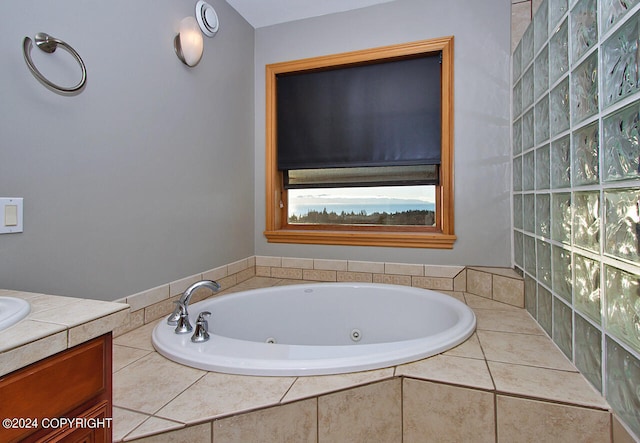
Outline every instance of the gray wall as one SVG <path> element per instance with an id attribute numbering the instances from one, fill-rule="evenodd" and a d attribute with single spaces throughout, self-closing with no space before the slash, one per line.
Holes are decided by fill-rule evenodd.
<path id="1" fill-rule="evenodd" d="M 110 300 L 253 255 L 254 194 L 253 79 L 254 30 L 224 0 L 211 0 L 221 19 L 221 30 L 214 39 L 206 39 L 202 63 L 190 70 L 177 59 L 172 46 L 180 19 L 193 14 L 194 0 L 29 1 L 3 0 L 0 4 L 2 36 L 0 40 L 0 110 L 0 197 L 24 197 L 24 234 L 0 235 L 0 287 Z M 22 55 L 22 39 L 42 30 L 71 44 L 82 56 L 88 68 L 87 88 L 75 97 L 62 97 L 44 88 L 28 71 Z M 49 56 L 34 48 L 33 55 L 38 67 L 60 83 L 73 85 L 79 76 L 79 69 L 64 50 Z"/>
<path id="2" fill-rule="evenodd" d="M 511 266 L 510 216 L 510 82 L 510 0 L 498 0 L 475 2 L 463 0 L 399 0 L 368 8 L 256 29 L 255 139 L 256 213 L 255 234 L 257 255 L 347 259 L 413 263 L 503 266 Z M 266 64 L 439 37 L 455 36 L 455 135 L 455 228 L 458 238 L 453 250 L 444 250 L 268 244 L 262 233 L 265 225 L 264 178 L 265 128 L 264 69 Z"/>

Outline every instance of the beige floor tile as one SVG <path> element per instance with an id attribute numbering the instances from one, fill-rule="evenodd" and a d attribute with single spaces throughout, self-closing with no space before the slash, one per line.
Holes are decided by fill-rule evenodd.
<path id="1" fill-rule="evenodd" d="M 204 420 L 235 414 L 278 404 L 294 382 L 295 377 L 265 377 L 243 376 L 210 372 L 195 383 L 162 408 L 156 415 L 162 417 L 186 423 L 194 423 Z"/>
<path id="2" fill-rule="evenodd" d="M 113 344 L 113 371 L 114 373 L 128 365 L 136 361 L 152 352 L 153 351 L 139 349 L 126 346 L 117 345 Z"/>
<path id="3" fill-rule="evenodd" d="M 613 414 L 612 421 L 612 425 L 613 443 L 636 443 L 640 442 L 640 438 L 634 437 L 632 434 L 619 419 L 615 414 Z"/>
<path id="4" fill-rule="evenodd" d="M 212 425 L 209 423 L 204 423 L 198 425 L 186 427 L 176 430 L 160 434 L 155 434 L 150 436 L 132 440 L 125 440 L 140 443 L 208 443 L 212 442 Z"/>
<path id="5" fill-rule="evenodd" d="M 413 443 L 429 441 L 438 442 L 470 442 L 479 443 L 495 441 L 494 394 L 488 392 L 410 379 L 405 379 L 403 389 L 403 443 Z"/>
<path id="6" fill-rule="evenodd" d="M 232 417 L 215 421 L 213 425 L 213 435 L 215 443 L 246 443 L 255 441 L 258 435 L 260 443 L 317 443 L 317 403 L 316 398 L 297 402 L 239 415 Z"/>
<path id="7" fill-rule="evenodd" d="M 343 389 L 386 379 L 393 377 L 394 368 L 386 368 L 384 369 L 343 374 L 319 376 L 312 376 L 298 377 L 282 401 L 287 402 L 334 392 Z"/>
<path id="8" fill-rule="evenodd" d="M 535 401 L 526 399 L 509 397 L 497 395 L 497 441 L 506 443 L 519 442 L 590 442 L 597 443 L 610 441 L 610 413 L 606 411 Z"/>
<path id="9" fill-rule="evenodd" d="M 401 390 L 400 379 L 393 379 L 323 396 L 318 399 L 318 443 L 337 443 L 341 442 L 356 443 L 395 443 L 402 441 Z"/>
<path id="10" fill-rule="evenodd" d="M 153 414 L 206 374 L 206 371 L 195 369 L 175 363 L 154 352 L 125 367 L 113 375 L 113 405 L 137 411 Z"/>
<path id="11" fill-rule="evenodd" d="M 511 332 L 524 334 L 545 335 L 545 332 L 526 310 L 522 309 L 518 310 L 500 311 L 490 310 L 477 308 L 473 311 L 476 315 L 478 330 L 486 330 L 506 332 Z"/>
<path id="12" fill-rule="evenodd" d="M 120 442 L 128 434 L 142 423 L 149 418 L 149 415 L 144 414 L 116 407 L 113 407 L 113 427 L 112 431 L 113 433 L 112 437 L 114 442 Z"/>
<path id="13" fill-rule="evenodd" d="M 150 351 L 154 350 L 151 340 L 151 334 L 157 323 L 157 321 L 145 325 L 130 332 L 124 334 L 114 339 L 114 344 L 137 348 Z"/>
<path id="14" fill-rule="evenodd" d="M 484 360 L 484 354 L 481 347 L 476 333 L 473 333 L 467 340 L 461 344 L 445 352 L 444 355 L 449 355 L 461 357 L 481 359 Z"/>
<path id="15" fill-rule="evenodd" d="M 603 409 L 609 409 L 608 404 L 604 399 L 587 381 L 580 373 L 574 372 L 517 365 L 493 362 L 488 362 L 489 368 L 498 392 L 525 396 Z"/>
<path id="16" fill-rule="evenodd" d="M 467 292 L 464 293 L 467 305 L 473 309 L 487 309 L 499 311 L 511 310 L 512 311 L 518 311 L 524 309 L 515 306 L 478 296 Z"/>
<path id="17" fill-rule="evenodd" d="M 152 436 L 152 438 L 157 437 L 161 438 L 159 434 L 161 434 L 178 429 L 186 428 L 184 424 L 156 417 L 150 417 L 125 437 L 126 440 L 134 440 L 146 437 Z M 189 430 L 186 435 L 190 434 Z"/>
<path id="18" fill-rule="evenodd" d="M 396 375 L 403 375 L 409 377 L 459 385 L 488 390 L 493 390 L 494 386 L 488 369 L 485 360 L 480 360 L 451 356 L 439 355 L 424 360 L 399 366 L 396 369 Z"/>
<path id="19" fill-rule="evenodd" d="M 479 330 L 477 333 L 483 350 L 487 360 L 500 362 L 534 366 L 571 371 L 577 371 L 573 365 L 548 337 L 539 335 L 521 334 Z"/>

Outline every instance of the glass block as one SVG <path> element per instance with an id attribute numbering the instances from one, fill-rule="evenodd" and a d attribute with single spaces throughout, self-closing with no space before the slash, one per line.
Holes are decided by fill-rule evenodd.
<path id="1" fill-rule="evenodd" d="M 523 243 L 524 239 L 522 233 L 518 231 L 514 231 L 514 249 L 515 261 L 516 265 L 522 269 L 524 269 L 524 247 Z"/>
<path id="2" fill-rule="evenodd" d="M 518 81 L 514 87 L 512 100 L 513 104 L 513 116 L 519 116 L 522 112 L 522 82 Z"/>
<path id="3" fill-rule="evenodd" d="M 572 225 L 571 222 L 571 193 L 552 193 L 551 212 L 552 221 L 551 226 L 551 237 L 553 240 L 567 244 L 570 244 L 571 240 Z"/>
<path id="4" fill-rule="evenodd" d="M 607 326 L 607 331 L 626 343 L 637 352 L 640 352 L 640 276 L 629 273 L 611 266 L 605 265 L 605 291 Z"/>
<path id="5" fill-rule="evenodd" d="M 534 130 L 535 138 L 535 144 L 538 145 L 549 139 L 549 96 L 545 94 L 535 106 L 534 111 L 535 113 L 534 118 L 535 126 Z"/>
<path id="6" fill-rule="evenodd" d="M 573 153 L 573 165 L 572 169 L 573 175 L 573 185 L 575 186 L 598 183 L 599 179 L 599 129 L 597 121 L 580 129 L 573 134 L 573 143 L 572 147 Z"/>
<path id="7" fill-rule="evenodd" d="M 548 37 L 548 4 L 547 0 L 544 0 L 540 5 L 535 13 L 533 20 L 534 26 L 534 53 L 537 53 L 546 41 Z"/>
<path id="8" fill-rule="evenodd" d="M 639 15 L 637 14 L 613 34 L 606 42 L 601 45 L 601 50 L 603 61 L 603 89 L 602 94 L 603 106 L 606 107 L 640 90 L 640 83 L 638 66 L 640 62 L 639 48 L 640 44 L 640 36 Z"/>
<path id="9" fill-rule="evenodd" d="M 604 34 L 623 18 L 638 2 L 638 0 L 601 0 L 602 28 L 602 33 Z"/>
<path id="10" fill-rule="evenodd" d="M 523 169 L 522 173 L 523 179 L 523 191 L 533 190 L 535 186 L 535 151 L 531 151 L 523 155 Z"/>
<path id="11" fill-rule="evenodd" d="M 522 69 L 524 73 L 525 68 L 530 64 L 533 59 L 534 53 L 534 48 L 533 23 L 530 23 L 525 31 L 521 40 L 522 50 Z"/>
<path id="12" fill-rule="evenodd" d="M 534 70 L 532 65 L 524 74 L 521 82 L 522 86 L 522 102 L 523 110 L 526 110 L 529 106 L 533 104 L 534 98 Z"/>
<path id="13" fill-rule="evenodd" d="M 549 287 L 552 285 L 551 278 L 551 244 L 539 239 L 536 240 L 537 244 L 537 277 L 540 282 Z"/>
<path id="14" fill-rule="evenodd" d="M 535 151 L 535 166 L 536 170 L 535 175 L 535 179 L 536 189 L 549 189 L 550 181 L 550 146 L 546 145 L 539 148 Z"/>
<path id="15" fill-rule="evenodd" d="M 519 156 L 513 159 L 513 187 L 514 191 L 522 191 L 522 156 Z"/>
<path id="16" fill-rule="evenodd" d="M 602 338 L 600 330 L 587 321 L 581 316 L 576 313 L 574 318 L 575 328 L 575 335 L 574 339 L 575 355 L 575 364 L 581 372 L 598 391 L 602 392 Z"/>
<path id="17" fill-rule="evenodd" d="M 640 189 L 627 189 L 625 190 L 608 190 L 604 192 L 605 205 L 604 238 L 604 253 L 640 264 L 640 213 Z"/>
<path id="18" fill-rule="evenodd" d="M 520 154 L 522 150 L 522 120 L 518 118 L 513 124 L 513 154 L 516 155 Z"/>
<path id="19" fill-rule="evenodd" d="M 571 179 L 571 174 L 570 143 L 570 138 L 568 135 L 551 143 L 551 184 L 552 188 L 563 188 L 570 187 Z"/>
<path id="20" fill-rule="evenodd" d="M 570 108 L 569 85 L 569 79 L 565 78 L 562 82 L 557 85 L 550 93 L 550 133 L 552 137 L 568 129 L 570 120 Z"/>
<path id="21" fill-rule="evenodd" d="M 537 312 L 537 321 L 543 328 L 547 333 L 550 337 L 552 334 L 552 327 L 553 323 L 552 310 L 552 296 L 550 292 L 545 288 L 541 285 L 538 285 L 538 295 L 537 299 L 538 303 Z"/>
<path id="22" fill-rule="evenodd" d="M 536 194 L 536 234 L 540 235 L 547 238 L 550 238 L 550 226 L 551 222 L 550 209 L 550 194 Z"/>
<path id="23" fill-rule="evenodd" d="M 572 34 L 572 49 L 571 53 L 572 57 L 572 65 L 576 63 L 580 57 L 596 44 L 598 39 L 597 18 L 597 4 L 596 0 L 579 0 L 570 13 Z"/>
<path id="24" fill-rule="evenodd" d="M 571 308 L 557 298 L 553 297 L 553 340 L 568 358 L 572 360 L 572 336 L 573 324 L 572 317 L 573 313 Z"/>
<path id="25" fill-rule="evenodd" d="M 550 63 L 549 68 L 549 76 L 550 84 L 554 83 L 569 71 L 568 46 L 568 24 L 566 19 L 553 33 L 549 43 L 549 59 Z"/>
<path id="26" fill-rule="evenodd" d="M 515 85 L 518 80 L 519 80 L 522 73 L 522 51 L 521 53 L 522 48 L 521 41 L 519 41 L 512 55 L 512 68 L 513 84 Z"/>
<path id="27" fill-rule="evenodd" d="M 574 211 L 573 224 L 574 244 L 597 253 L 599 252 L 600 218 L 599 191 L 591 191 L 589 192 L 578 192 L 574 193 L 572 202 Z"/>
<path id="28" fill-rule="evenodd" d="M 535 318 L 537 317 L 537 284 L 535 280 L 531 277 L 525 273 L 524 279 L 525 299 L 525 307 L 528 312 Z"/>
<path id="29" fill-rule="evenodd" d="M 535 277 L 537 272 L 535 239 L 531 236 L 525 235 L 524 238 L 524 262 L 525 271 Z"/>
<path id="30" fill-rule="evenodd" d="M 640 101 L 636 101 L 603 119 L 603 150 L 604 162 L 603 181 L 613 181 L 627 179 L 634 179 L 640 177 L 640 147 L 639 143 L 640 135 L 639 127 L 640 115 Z"/>
<path id="31" fill-rule="evenodd" d="M 535 233 L 535 194 L 523 194 L 523 229 L 530 233 Z"/>
<path id="32" fill-rule="evenodd" d="M 575 253 L 573 258 L 574 268 L 574 306 L 582 313 L 598 324 L 601 324 L 601 306 L 600 283 L 600 263 Z"/>
<path id="33" fill-rule="evenodd" d="M 514 221 L 514 227 L 519 229 L 523 229 L 523 198 L 522 194 L 513 194 L 513 207 L 514 215 L 513 213 Z"/>
<path id="34" fill-rule="evenodd" d="M 549 53 L 548 46 L 545 46 L 536 59 L 534 65 L 534 95 L 536 101 L 539 97 L 549 89 Z"/>
<path id="35" fill-rule="evenodd" d="M 606 341 L 606 353 L 607 357 L 606 366 L 607 371 L 606 380 L 606 398 L 614 411 L 637 435 L 640 435 L 640 401 L 640 360 L 627 351 L 619 344 L 607 336 Z"/>
<path id="36" fill-rule="evenodd" d="M 579 122 L 590 116 L 595 115 L 598 111 L 598 55 L 597 51 L 591 55 L 572 72 L 572 92 L 571 109 L 573 121 L 575 123 Z"/>
<path id="37" fill-rule="evenodd" d="M 557 23 L 561 20 L 568 10 L 567 0 L 549 0 L 549 24 L 551 28 L 555 27 Z"/>
<path id="38" fill-rule="evenodd" d="M 534 109 L 532 108 L 523 115 L 522 122 L 522 150 L 524 151 L 534 146 Z"/>
<path id="39" fill-rule="evenodd" d="M 552 248 L 552 263 L 553 267 L 552 276 L 552 288 L 556 294 L 571 304 L 572 300 L 572 269 L 571 252 L 555 245 Z"/>

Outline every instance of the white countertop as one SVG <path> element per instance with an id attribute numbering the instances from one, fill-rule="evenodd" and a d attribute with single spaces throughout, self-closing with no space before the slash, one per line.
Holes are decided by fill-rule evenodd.
<path id="1" fill-rule="evenodd" d="M 31 310 L 27 317 L 14 325 L 0 332 L 0 377 L 25 366 L 114 330 L 125 322 L 129 314 L 128 304 L 94 300 L 0 289 L 0 295 L 25 299 L 30 303 Z"/>

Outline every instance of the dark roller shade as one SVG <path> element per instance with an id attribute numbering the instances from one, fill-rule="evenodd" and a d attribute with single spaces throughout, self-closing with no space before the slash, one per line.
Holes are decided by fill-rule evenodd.
<path id="1" fill-rule="evenodd" d="M 441 139 L 441 75 L 440 52 L 418 57 L 336 69 L 277 75 L 277 150 L 279 170 L 381 166 L 434 165 L 440 164 Z"/>

